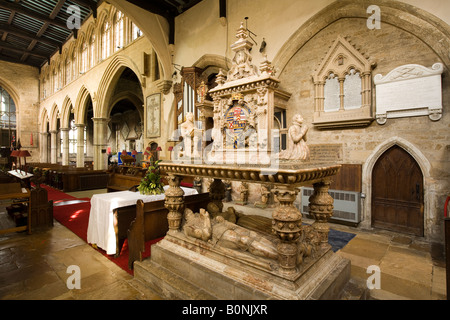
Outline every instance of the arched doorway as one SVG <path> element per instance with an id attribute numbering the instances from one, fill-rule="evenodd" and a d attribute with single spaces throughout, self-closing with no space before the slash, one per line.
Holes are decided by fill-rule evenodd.
<path id="1" fill-rule="evenodd" d="M 380 228 L 420 236 L 424 236 L 424 204 L 423 181 L 423 175 L 419 165 L 409 153 L 399 146 L 395 145 L 387 150 L 379 157 L 374 166 L 372 173 L 372 227 Z"/>

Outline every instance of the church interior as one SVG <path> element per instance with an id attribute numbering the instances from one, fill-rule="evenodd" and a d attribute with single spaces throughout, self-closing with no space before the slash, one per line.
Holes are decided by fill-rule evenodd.
<path id="1" fill-rule="evenodd" d="M 448 300 L 450 269 L 450 43 L 450 2 L 443 0 L 418 1 L 414 0 L 259 0 L 17 0 L 0 2 L 0 178 L 0 300 Z"/>

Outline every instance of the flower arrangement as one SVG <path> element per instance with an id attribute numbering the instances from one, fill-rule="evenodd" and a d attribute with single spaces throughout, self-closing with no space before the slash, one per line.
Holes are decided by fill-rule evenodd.
<path id="1" fill-rule="evenodd" d="M 140 185 L 136 188 L 141 192 L 139 193 L 147 195 L 152 195 L 164 193 L 163 183 L 161 182 L 161 178 L 159 164 L 160 160 L 150 163 L 149 167 L 145 176 L 141 181 Z"/>

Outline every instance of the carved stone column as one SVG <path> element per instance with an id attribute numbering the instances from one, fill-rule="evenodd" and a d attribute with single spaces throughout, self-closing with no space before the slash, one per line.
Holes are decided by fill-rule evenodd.
<path id="1" fill-rule="evenodd" d="M 315 221 L 312 226 L 317 231 L 319 238 L 321 247 L 325 248 L 329 246 L 328 241 L 329 226 L 328 223 L 329 218 L 332 216 L 334 207 L 333 205 L 334 199 L 330 196 L 328 192 L 330 184 L 330 181 L 323 181 L 318 183 L 313 184 L 314 189 L 314 193 L 309 197 L 309 210 L 310 214 L 314 217 Z"/>
<path id="2" fill-rule="evenodd" d="M 272 230 L 281 241 L 277 246 L 277 250 L 279 254 L 279 260 L 280 266 L 285 273 L 292 273 L 296 271 L 297 259 L 297 247 L 296 240 L 300 237 L 301 233 L 302 216 L 300 212 L 293 204 L 296 198 L 298 191 L 294 188 L 290 188 L 287 186 L 278 186 L 272 191 L 281 204 L 273 211 Z"/>
<path id="3" fill-rule="evenodd" d="M 63 144 L 62 149 L 63 150 L 62 157 L 62 165 L 69 165 L 69 128 L 61 128 L 62 144 Z"/>
<path id="4" fill-rule="evenodd" d="M 41 133 L 40 134 L 40 143 L 41 147 L 40 162 L 43 163 L 47 163 L 48 161 L 48 132 L 43 132 Z"/>
<path id="5" fill-rule="evenodd" d="M 76 166 L 79 167 L 84 167 L 85 158 L 84 153 L 84 133 L 85 125 L 83 124 L 76 124 L 77 130 L 77 153 Z"/>
<path id="6" fill-rule="evenodd" d="M 93 136 L 94 144 L 94 170 L 102 170 L 106 169 L 107 165 L 106 158 L 106 151 L 103 155 L 102 149 L 106 149 L 107 145 L 106 142 L 107 124 L 109 119 L 103 118 L 92 118 L 94 125 L 94 138 Z"/>
<path id="7" fill-rule="evenodd" d="M 181 189 L 180 184 L 182 177 L 171 174 L 168 177 L 169 188 L 165 192 L 165 206 L 169 211 L 167 216 L 169 227 L 169 233 L 179 231 L 181 224 L 183 214 L 184 206 L 184 191 Z"/>
<path id="8" fill-rule="evenodd" d="M 51 132 L 50 130 L 51 138 L 51 158 L 50 160 L 52 164 L 56 164 L 57 162 L 57 152 L 58 148 L 57 137 L 58 131 L 56 130 L 52 130 Z"/>
<path id="9" fill-rule="evenodd" d="M 223 208 L 223 204 L 222 200 L 224 199 L 225 195 L 226 186 L 225 185 L 221 179 L 214 179 L 214 180 L 209 187 L 209 189 L 210 199 L 217 205 L 220 210 L 221 212 Z"/>

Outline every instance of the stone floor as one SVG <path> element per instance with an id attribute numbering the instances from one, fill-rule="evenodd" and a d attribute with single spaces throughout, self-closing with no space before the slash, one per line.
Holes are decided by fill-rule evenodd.
<path id="1" fill-rule="evenodd" d="M 127 273 L 56 221 L 54 227 L 48 231 L 34 232 L 31 236 L 24 233 L 9 234 L 0 236 L 0 300 L 50 299 L 63 300 L 111 300 L 160 299 L 147 289 L 143 287 Z M 362 284 L 372 275 L 367 273 L 367 268 L 373 265 L 378 266 L 381 272 L 379 289 L 370 290 L 371 298 L 383 300 L 408 299 L 433 300 L 446 299 L 445 262 L 441 259 L 435 259 L 431 254 L 431 245 L 422 239 L 379 230 L 367 231 L 345 226 L 332 224 L 332 228 L 339 230 L 358 234 L 337 253 L 351 260 L 352 279 Z M 81 289 L 69 289 L 66 282 L 72 274 L 67 272 L 70 265 L 79 265 L 81 272 Z M 83 197 L 87 194 L 74 194 L 78 197 Z"/>

